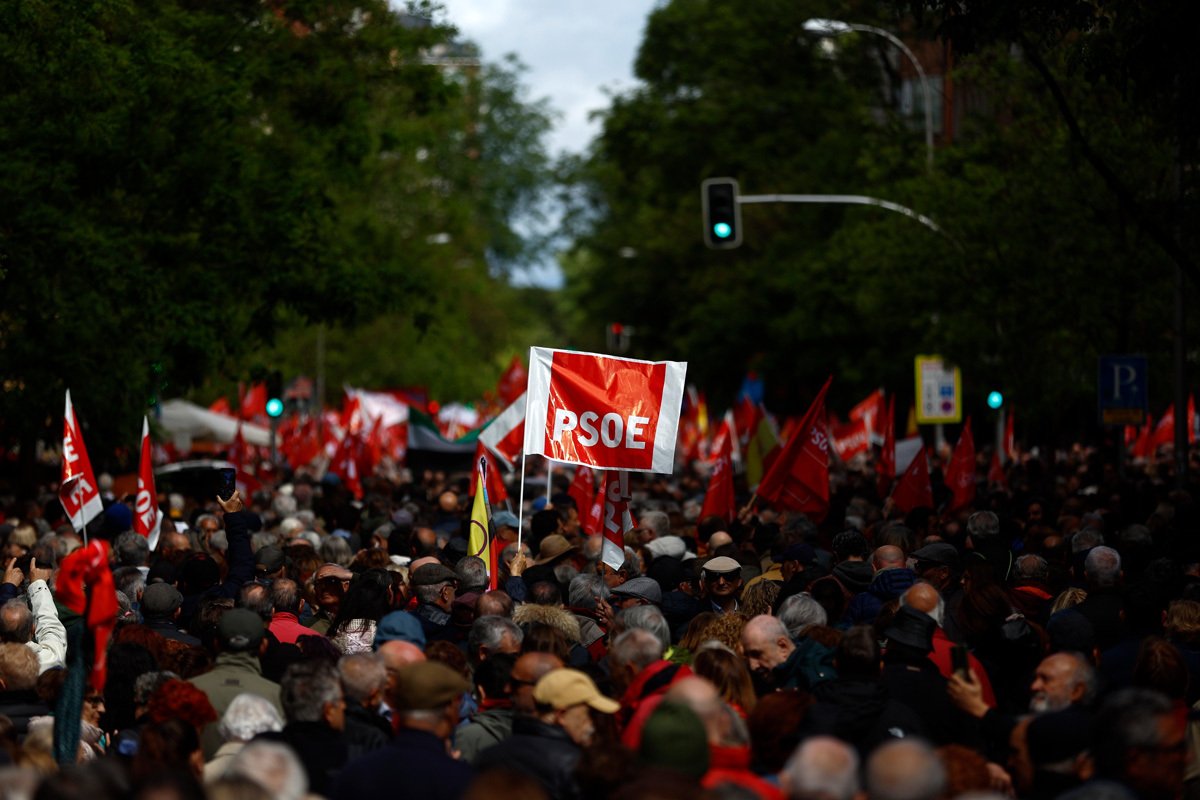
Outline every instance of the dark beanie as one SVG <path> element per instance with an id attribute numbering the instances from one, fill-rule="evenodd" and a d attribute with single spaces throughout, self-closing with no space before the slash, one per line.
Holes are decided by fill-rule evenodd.
<path id="1" fill-rule="evenodd" d="M 699 779 L 709 770 L 709 752 L 706 732 L 703 723 L 692 709 L 680 704 L 665 701 L 660 703 L 647 720 L 643 728 L 638 756 L 639 763 L 644 766 L 671 769 L 692 778 Z"/>

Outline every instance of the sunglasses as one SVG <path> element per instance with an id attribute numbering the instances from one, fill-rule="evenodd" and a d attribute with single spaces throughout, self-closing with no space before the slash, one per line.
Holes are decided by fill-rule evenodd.
<path id="1" fill-rule="evenodd" d="M 704 571 L 705 580 L 710 583 L 715 583 L 723 581 L 730 583 L 735 582 L 740 579 L 740 573 L 734 572 L 722 572 L 720 573 Z"/>

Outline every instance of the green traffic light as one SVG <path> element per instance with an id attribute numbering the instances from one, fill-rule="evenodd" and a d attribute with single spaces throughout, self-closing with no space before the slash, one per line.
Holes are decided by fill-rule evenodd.
<path id="1" fill-rule="evenodd" d="M 276 418 L 281 416 L 284 409 L 284 405 L 282 400 L 278 398 L 270 398 L 266 404 L 266 411 L 269 417 Z"/>
<path id="2" fill-rule="evenodd" d="M 992 409 L 999 409 L 1003 404 L 1003 395 L 998 391 L 991 391 L 988 396 L 987 399 L 988 406 Z"/>
<path id="3" fill-rule="evenodd" d="M 720 222 L 713 225 L 713 231 L 714 235 L 721 239 L 725 239 L 732 235 L 732 228 L 728 223 Z"/>

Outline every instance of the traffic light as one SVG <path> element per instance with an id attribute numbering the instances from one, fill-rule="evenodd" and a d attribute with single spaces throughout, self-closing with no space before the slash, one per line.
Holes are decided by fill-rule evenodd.
<path id="1" fill-rule="evenodd" d="M 1002 394 L 1000 391 L 992 390 L 987 397 L 987 403 L 989 407 L 994 410 L 1000 409 L 1003 405 L 1004 399 Z"/>
<path id="2" fill-rule="evenodd" d="M 281 417 L 284 410 L 283 383 L 281 373 L 277 370 L 269 373 L 266 380 L 267 395 L 266 408 L 267 415 L 273 419 Z"/>
<path id="3" fill-rule="evenodd" d="M 731 249 L 741 245 L 741 229 L 740 206 L 738 200 L 739 191 L 737 181 L 732 178 L 710 178 L 702 182 L 703 219 L 704 223 L 704 240 L 707 247 L 714 249 Z"/>

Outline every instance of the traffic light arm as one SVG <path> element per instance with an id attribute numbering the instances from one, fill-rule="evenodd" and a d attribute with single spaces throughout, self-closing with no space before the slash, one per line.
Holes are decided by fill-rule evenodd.
<path id="1" fill-rule="evenodd" d="M 737 199 L 739 204 L 761 203 L 804 203 L 851 204 L 875 206 L 899 213 L 917 221 L 934 231 L 953 241 L 955 241 L 931 219 L 912 209 L 890 201 L 862 195 L 812 194 L 768 194 L 764 195 L 739 195 Z"/>

